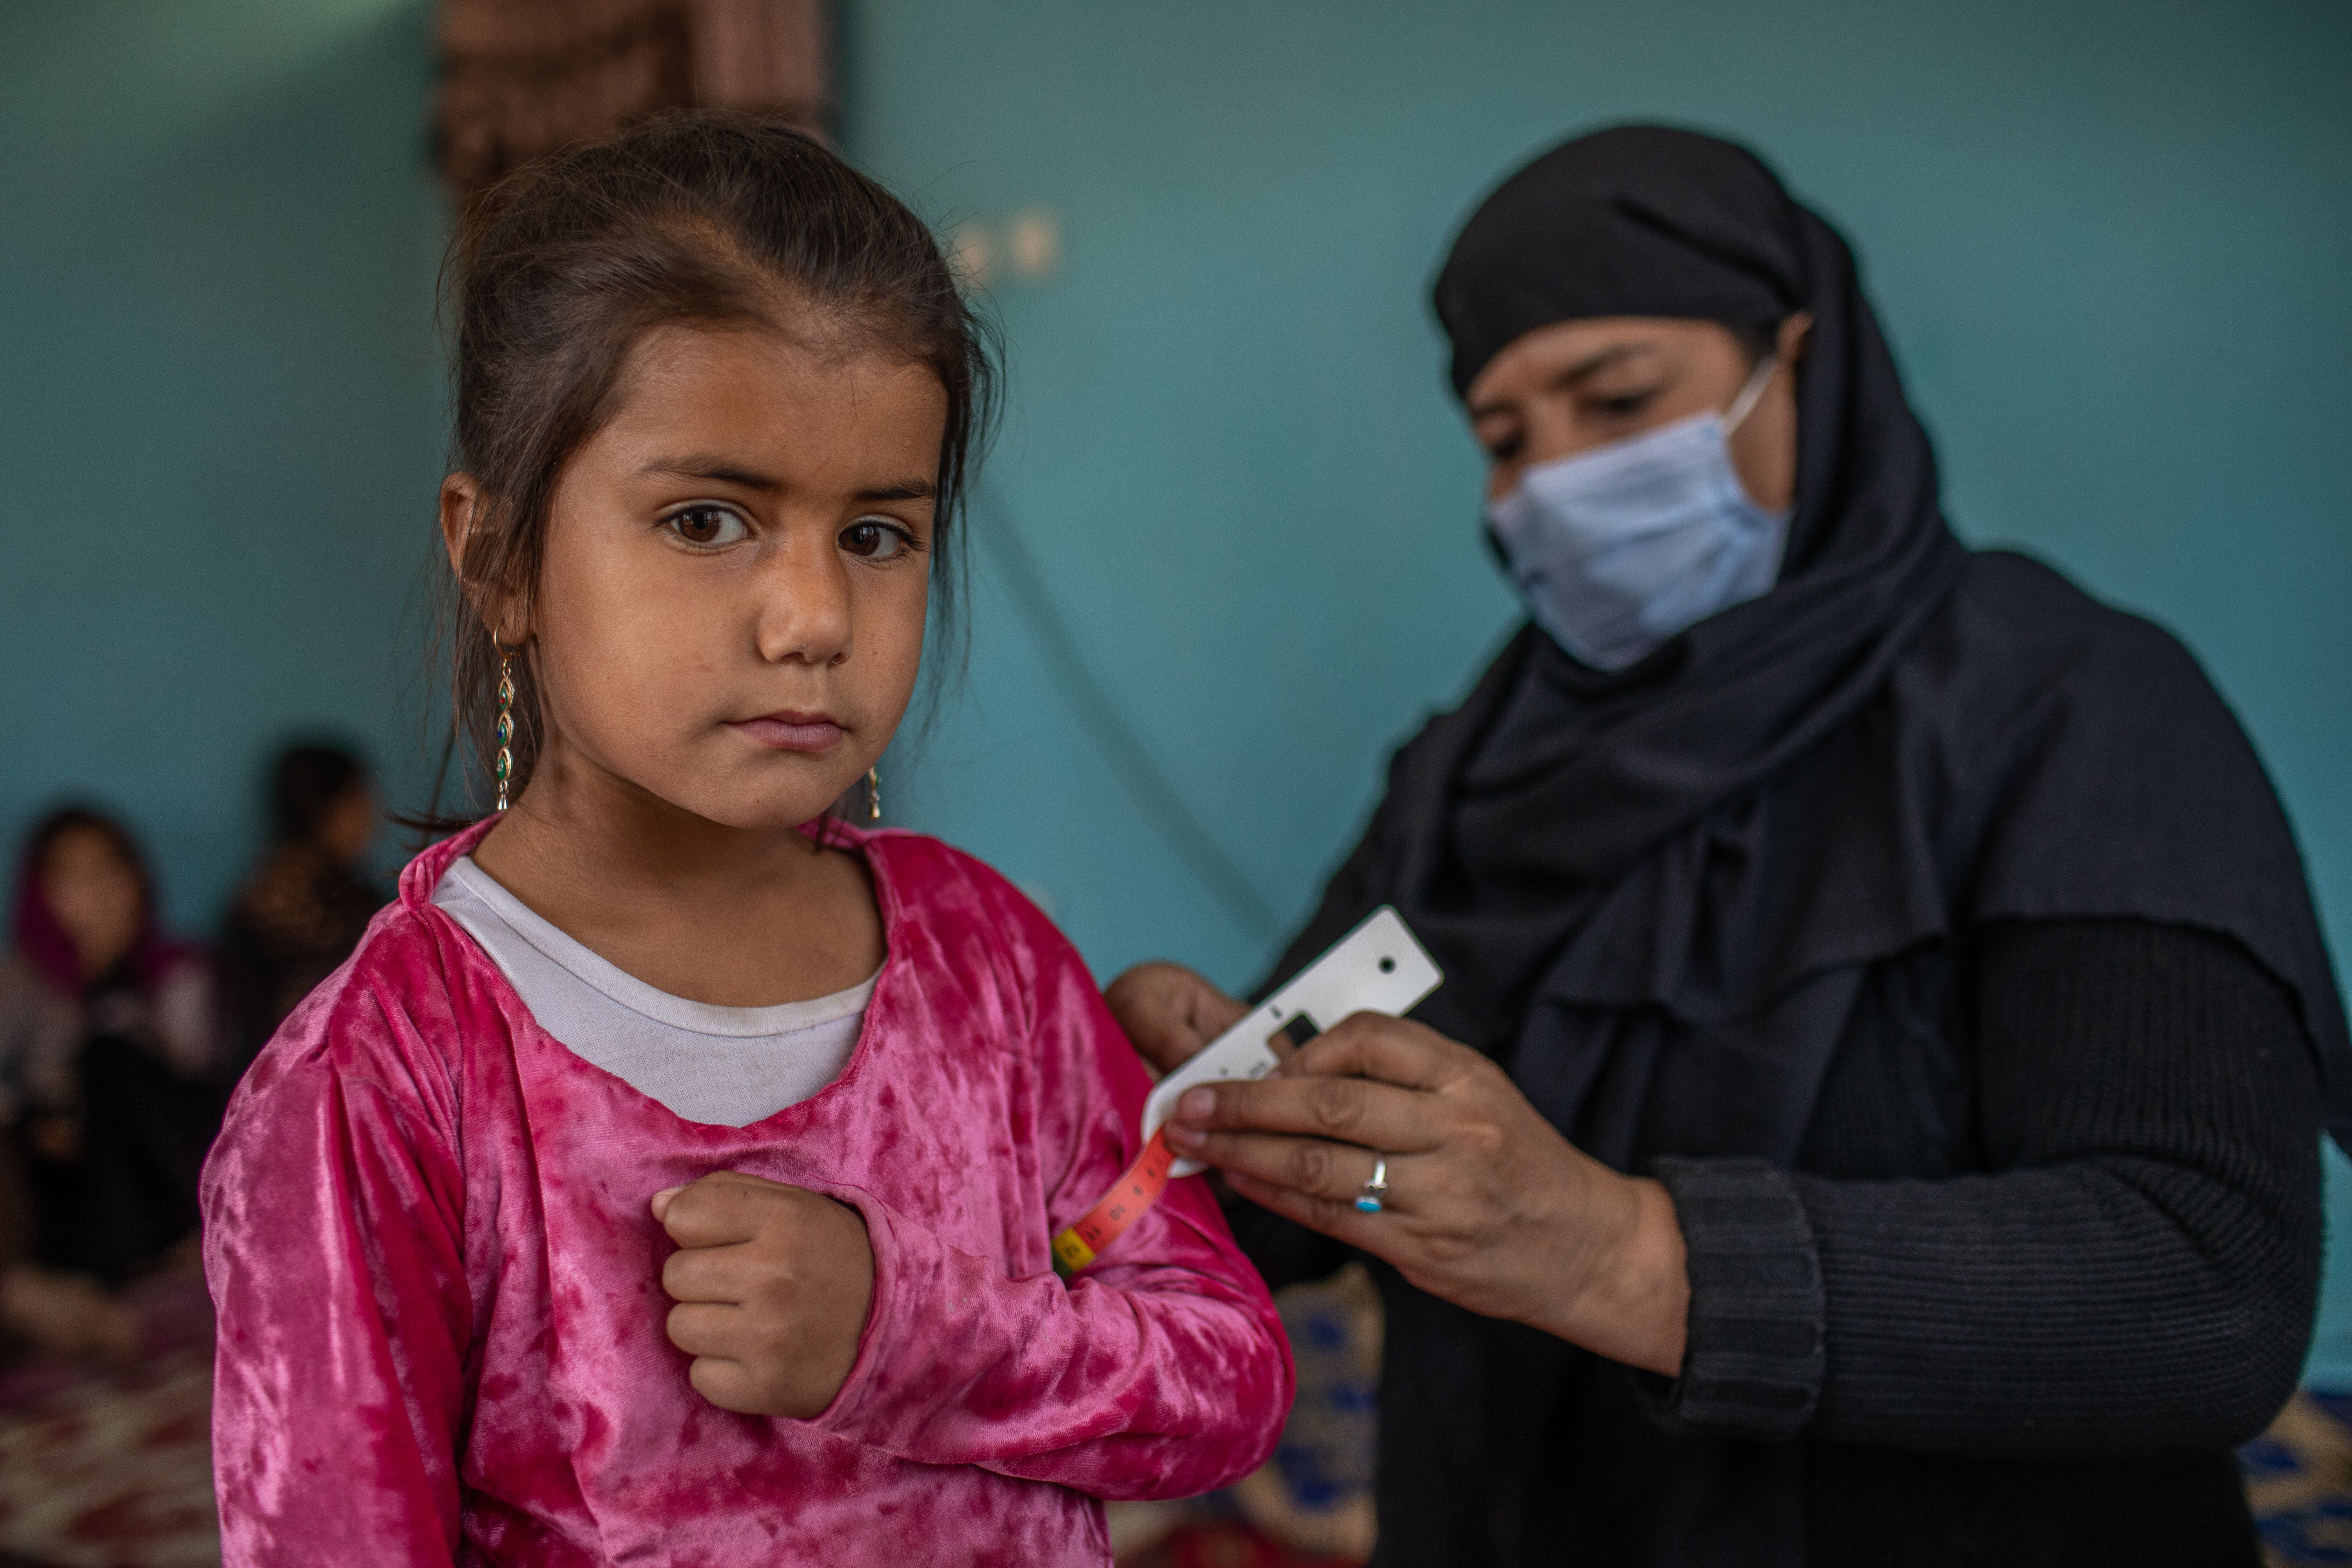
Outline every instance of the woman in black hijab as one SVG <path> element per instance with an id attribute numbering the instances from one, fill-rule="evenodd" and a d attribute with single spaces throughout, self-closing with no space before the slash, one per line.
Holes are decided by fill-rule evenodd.
<path id="1" fill-rule="evenodd" d="M 1377 1563 L 1398 1564 L 2256 1563 L 2259 1556 L 2231 1453 L 2291 1393 L 2306 1347 L 2321 1257 L 2317 1131 L 2352 1132 L 2352 1048 L 2290 830 L 2250 745 L 2190 657 L 2156 626 L 2102 606 L 2030 558 L 1963 550 L 1940 517 L 1935 465 L 1841 238 L 1746 151 L 1688 132 L 1631 127 L 1571 141 L 1506 181 L 1466 224 L 1435 287 L 1459 393 L 1494 460 L 1489 529 L 1533 613 L 1459 710 L 1435 720 L 1393 759 L 1386 799 L 1272 978 L 1281 982 L 1381 903 L 1397 906 L 1448 976 L 1410 1023 L 1358 1016 L 1311 1042 L 1274 1079 L 1188 1094 L 1171 1139 L 1226 1173 L 1237 1232 L 1277 1286 L 1367 1258 L 1387 1303 Z M 1145 1053 L 1171 1066 L 1243 1012 L 1190 971 L 1149 964 L 1113 984 L 1111 1002 Z"/>

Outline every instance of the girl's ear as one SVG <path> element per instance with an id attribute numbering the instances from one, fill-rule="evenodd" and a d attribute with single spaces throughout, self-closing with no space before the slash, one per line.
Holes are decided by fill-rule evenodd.
<path id="1" fill-rule="evenodd" d="M 479 529 L 483 521 L 479 483 L 471 475 L 455 471 L 445 478 L 439 495 L 439 521 L 451 572 L 464 595 L 498 641 L 506 646 L 519 645 L 529 627 L 511 624 L 522 619 L 517 595 L 496 591 L 467 568 L 467 562 L 479 540 Z"/>

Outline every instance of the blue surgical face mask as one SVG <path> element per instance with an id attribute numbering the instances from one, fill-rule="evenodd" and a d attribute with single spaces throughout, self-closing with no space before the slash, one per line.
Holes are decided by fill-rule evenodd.
<path id="1" fill-rule="evenodd" d="M 1766 356 L 1725 415 L 1704 414 L 1528 469 L 1513 491 L 1488 505 L 1488 520 L 1511 576 L 1538 625 L 1580 662 L 1610 671 L 1629 666 L 1692 624 L 1768 592 L 1777 581 L 1791 511 L 1767 511 L 1748 500 L 1732 463 L 1727 441 L 1769 383 L 1778 356 Z"/>

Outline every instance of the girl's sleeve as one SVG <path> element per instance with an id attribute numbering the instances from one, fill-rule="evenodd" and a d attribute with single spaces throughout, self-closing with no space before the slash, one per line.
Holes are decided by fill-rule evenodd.
<path id="1" fill-rule="evenodd" d="M 472 1322 L 462 1243 L 462 1180 L 450 1141 L 413 1085 L 388 1086 L 339 1066 L 326 1040 L 339 1030 L 400 1027 L 351 997 L 291 1026 L 323 1037 L 304 1043 L 281 1037 L 237 1096 L 203 1177 L 206 1273 L 218 1316 L 213 1431 L 225 1563 L 234 1568 L 324 1563 L 452 1564 L 458 1548 L 457 1457 L 465 1413 L 463 1367 Z"/>
<path id="2" fill-rule="evenodd" d="M 856 1192 L 835 1194 L 865 1214 L 876 1257 L 876 1293 L 857 1364 L 818 1426 L 919 1463 L 970 1464 L 1109 1499 L 1187 1498 L 1234 1482 L 1270 1455 L 1293 1400 L 1293 1372 L 1286 1338 L 1265 1286 L 1236 1247 L 1202 1177 L 1172 1182 L 1162 1197 L 1068 1284 L 1045 1266 L 1026 1278 L 1008 1278 L 1002 1264 L 952 1247 L 918 1221 Z M 1035 961 L 1028 1005 L 1047 1124 L 1066 1130 L 1066 1146 L 1036 1151 L 1047 1182 L 1050 1236 L 1090 1209 L 1139 1151 L 1138 1127 L 1149 1081 L 1079 958 L 1043 917 L 1006 888 L 1004 919 Z"/>

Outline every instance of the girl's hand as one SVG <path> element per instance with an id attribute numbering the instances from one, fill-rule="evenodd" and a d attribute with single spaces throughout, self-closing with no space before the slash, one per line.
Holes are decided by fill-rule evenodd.
<path id="1" fill-rule="evenodd" d="M 1107 1005 L 1141 1056 L 1163 1077 L 1196 1054 L 1250 1012 L 1248 1005 L 1226 995 L 1197 973 L 1171 963 L 1157 962 L 1136 965 L 1115 979 L 1104 993 Z"/>
<path id="2" fill-rule="evenodd" d="M 853 1208 L 805 1189 L 730 1171 L 654 1194 L 651 1211 L 679 1247 L 663 1266 L 662 1287 L 677 1302 L 667 1317 L 667 1335 L 677 1348 L 694 1357 L 688 1378 L 700 1395 L 721 1408 L 749 1414 L 813 1418 L 832 1404 L 854 1365 L 873 1294 L 874 1258 L 862 1216 Z"/>
<path id="3" fill-rule="evenodd" d="M 1689 1294 L 1683 1240 L 1670 1196 L 1659 1183 L 1620 1175 L 1570 1144 L 1491 1060 L 1413 1022 L 1359 1013 L 1307 1043 L 1266 1079 L 1196 1087 L 1181 1096 L 1168 1129 L 1171 1147 L 1219 1167 L 1240 1195 L 1391 1263 L 1417 1288 L 1484 1316 L 1521 1321 L 1623 1363 L 1677 1376 L 1683 1358 Z M 1353 1206 L 1374 1168 L 1374 1150 L 1386 1153 L 1388 1192 L 1381 1211 L 1367 1214 Z"/>

